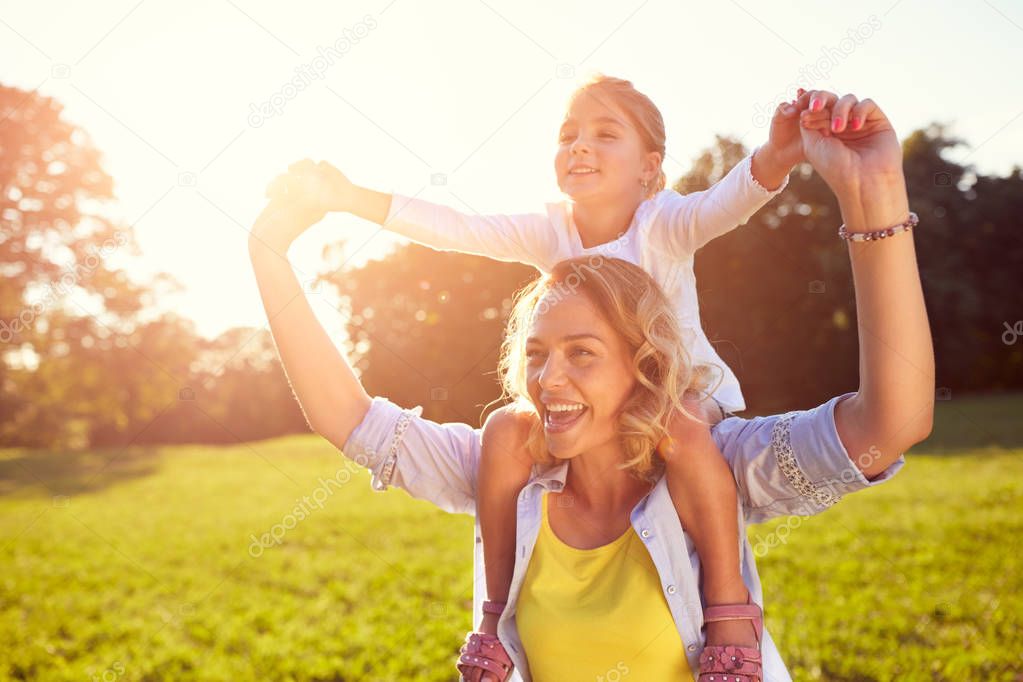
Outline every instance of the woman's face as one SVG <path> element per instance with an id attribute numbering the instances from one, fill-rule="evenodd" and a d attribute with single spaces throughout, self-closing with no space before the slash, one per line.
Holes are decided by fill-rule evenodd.
<path id="1" fill-rule="evenodd" d="M 600 447 L 619 447 L 617 416 L 636 384 L 630 348 L 583 293 L 551 289 L 537 305 L 530 324 L 526 348 L 527 364 L 527 384 L 530 396 L 543 422 L 547 448 L 556 459 L 568 459 Z"/>
<path id="2" fill-rule="evenodd" d="M 616 199 L 642 197 L 646 193 L 641 184 L 642 179 L 652 182 L 659 166 L 659 155 L 655 152 L 645 152 L 639 133 L 621 109 L 605 97 L 583 92 L 573 99 L 559 133 L 559 147 L 554 161 L 559 189 L 576 201 L 598 197 Z"/>

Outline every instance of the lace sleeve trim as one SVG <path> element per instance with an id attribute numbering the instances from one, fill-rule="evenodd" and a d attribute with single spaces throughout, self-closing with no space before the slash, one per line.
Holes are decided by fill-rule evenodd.
<path id="1" fill-rule="evenodd" d="M 777 421 L 772 430 L 772 445 L 779 467 L 789 482 L 799 494 L 812 500 L 823 507 L 828 507 L 839 501 L 841 497 L 824 488 L 817 486 L 809 480 L 799 467 L 791 443 L 791 424 L 797 413 L 790 413 L 783 416 Z"/>
<path id="2" fill-rule="evenodd" d="M 398 451 L 402 438 L 413 416 L 420 416 L 422 412 L 422 406 L 416 406 L 415 408 L 402 410 L 397 421 L 388 454 L 381 468 L 379 476 L 373 478 L 372 485 L 375 490 L 382 491 L 387 489 L 391 482 L 397 461 Z"/>

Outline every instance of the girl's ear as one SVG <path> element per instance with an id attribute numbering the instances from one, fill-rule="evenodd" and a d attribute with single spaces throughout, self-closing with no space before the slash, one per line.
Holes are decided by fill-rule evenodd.
<path id="1" fill-rule="evenodd" d="M 643 169 L 643 173 L 650 183 L 656 182 L 663 163 L 663 158 L 659 152 L 649 152 L 644 156 Z"/>

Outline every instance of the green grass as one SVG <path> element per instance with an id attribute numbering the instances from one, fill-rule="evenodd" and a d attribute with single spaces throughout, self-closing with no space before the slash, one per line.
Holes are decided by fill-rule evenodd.
<path id="1" fill-rule="evenodd" d="M 400 492 L 372 493 L 367 475 L 346 462 L 325 440 L 309 435 L 228 447 L 141 448 L 80 454 L 0 450 L 0 678 L 43 680 L 453 680 L 453 658 L 470 623 L 472 523 L 468 516 L 447 515 Z M 1015 680 L 1023 669 L 1023 575 L 1018 543 L 1023 529 L 1023 396 L 940 401 L 935 437 L 910 454 L 904 471 L 879 489 L 850 496 L 820 517 L 778 520 L 749 529 L 751 540 L 785 537 L 758 560 L 765 589 L 767 623 L 795 680 Z M 309 512 L 277 544 L 251 556 L 251 540 L 280 523 L 301 503 Z M 301 498 L 328 491 L 319 478 L 341 480 L 318 510 Z"/>

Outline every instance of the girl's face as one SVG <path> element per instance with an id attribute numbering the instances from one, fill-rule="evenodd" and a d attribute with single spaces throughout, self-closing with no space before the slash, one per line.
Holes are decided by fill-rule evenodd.
<path id="1" fill-rule="evenodd" d="M 556 459 L 568 459 L 601 447 L 620 448 L 617 426 L 618 414 L 635 386 L 632 354 L 622 338 L 583 293 L 554 288 L 536 306 L 529 328 L 526 347 L 528 391 L 542 421 L 548 450 Z"/>
<path id="2" fill-rule="evenodd" d="M 659 153 L 645 151 L 640 135 L 623 111 L 606 97 L 583 91 L 572 101 L 559 132 L 559 147 L 554 161 L 559 188 L 575 201 L 597 198 L 607 198 L 613 200 L 642 200 L 648 192 L 640 185 L 644 179 L 651 185 L 657 176 L 661 161 Z"/>

